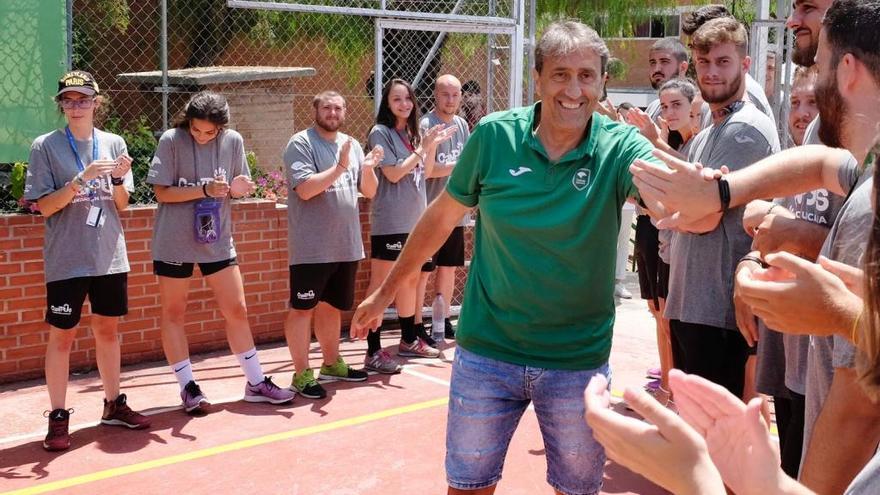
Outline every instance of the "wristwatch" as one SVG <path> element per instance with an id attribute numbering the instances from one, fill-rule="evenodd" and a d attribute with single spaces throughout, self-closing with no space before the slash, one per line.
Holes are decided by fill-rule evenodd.
<path id="1" fill-rule="evenodd" d="M 83 179 L 81 171 L 73 177 L 69 183 L 69 185 L 73 186 L 73 190 L 78 193 L 83 187 Z"/>
<path id="2" fill-rule="evenodd" d="M 121 186 L 124 184 L 124 180 L 122 177 L 118 178 L 114 177 L 111 176 L 111 184 L 114 186 Z"/>

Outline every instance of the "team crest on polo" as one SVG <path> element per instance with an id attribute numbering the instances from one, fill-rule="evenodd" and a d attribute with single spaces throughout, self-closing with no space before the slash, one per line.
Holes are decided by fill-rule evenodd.
<path id="1" fill-rule="evenodd" d="M 588 187 L 590 181 L 591 173 L 590 169 L 581 168 L 576 170 L 574 174 L 572 179 L 572 183 L 575 189 L 579 191 L 582 191 Z"/>

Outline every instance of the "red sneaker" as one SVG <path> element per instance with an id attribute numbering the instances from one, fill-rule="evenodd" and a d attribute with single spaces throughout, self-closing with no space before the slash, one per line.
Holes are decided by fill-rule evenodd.
<path id="1" fill-rule="evenodd" d="M 120 394 L 115 400 L 111 401 L 104 400 L 104 411 L 102 416 L 101 423 L 107 425 L 125 426 L 131 429 L 144 429 L 149 427 L 151 423 L 149 418 L 132 410 L 127 404 L 127 398 L 125 394 Z"/>
<path id="2" fill-rule="evenodd" d="M 48 432 L 44 440 L 43 445 L 44 449 L 48 451 L 60 451 L 68 449 L 70 445 L 70 439 L 68 430 L 69 422 L 69 416 L 73 409 L 66 410 L 64 409 L 56 409 L 50 412 L 46 411 L 44 415 L 49 421 Z"/>

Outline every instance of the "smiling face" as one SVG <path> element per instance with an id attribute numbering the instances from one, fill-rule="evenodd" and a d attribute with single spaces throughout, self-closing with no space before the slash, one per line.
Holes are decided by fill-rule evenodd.
<path id="1" fill-rule="evenodd" d="M 401 84 L 394 84 L 390 89 L 388 96 L 388 104 L 389 108 L 396 119 L 399 126 L 405 125 L 407 119 L 413 110 L 414 104 L 407 88 Z"/>
<path id="2" fill-rule="evenodd" d="M 750 61 L 748 56 L 743 57 L 733 42 L 715 44 L 706 52 L 694 50 L 699 89 L 703 98 L 707 103 L 725 105 L 737 100 L 744 87 L 744 75 L 747 71 Z"/>
<path id="3" fill-rule="evenodd" d="M 195 118 L 190 120 L 189 131 L 195 142 L 201 145 L 206 144 L 217 137 L 220 127 L 207 120 Z"/>
<path id="4" fill-rule="evenodd" d="M 535 74 L 536 86 L 542 102 L 540 124 L 561 131 L 583 131 L 598 103 L 605 80 L 605 75 L 602 71 L 601 58 L 592 48 L 582 48 L 566 55 L 544 59 L 541 72 Z"/>
<path id="5" fill-rule="evenodd" d="M 667 89 L 659 94 L 660 100 L 661 115 L 668 125 L 670 130 L 678 131 L 684 127 L 690 125 L 691 109 L 691 103 L 678 89 Z"/>
<path id="6" fill-rule="evenodd" d="M 797 65 L 808 67 L 813 65 L 818 45 L 822 19 L 825 13 L 832 3 L 832 0 L 795 0 L 792 12 L 787 20 L 787 26 L 794 34 L 795 38 L 792 59 Z"/>
<path id="7" fill-rule="evenodd" d="M 462 100 L 462 92 L 460 82 L 455 78 L 451 76 L 442 76 L 436 80 L 434 100 L 435 100 L 435 109 L 436 113 L 445 118 L 450 118 L 458 113 Z"/>

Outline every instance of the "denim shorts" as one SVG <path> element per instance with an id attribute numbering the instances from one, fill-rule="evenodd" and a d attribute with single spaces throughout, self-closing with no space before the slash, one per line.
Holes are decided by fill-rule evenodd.
<path id="1" fill-rule="evenodd" d="M 497 484 L 500 479 L 508 446 L 522 415 L 529 404 L 533 404 L 544 442 L 547 464 L 547 481 L 555 490 L 568 495 L 590 495 L 598 493 L 602 487 L 603 473 L 606 457 L 603 447 L 594 439 L 585 419 L 584 390 L 592 375 L 603 374 L 611 379 L 608 363 L 594 370 L 562 370 L 538 368 L 507 363 L 478 355 L 458 347 L 453 365 L 448 414 L 445 464 L 450 487 L 465 490 L 473 490 Z"/>

